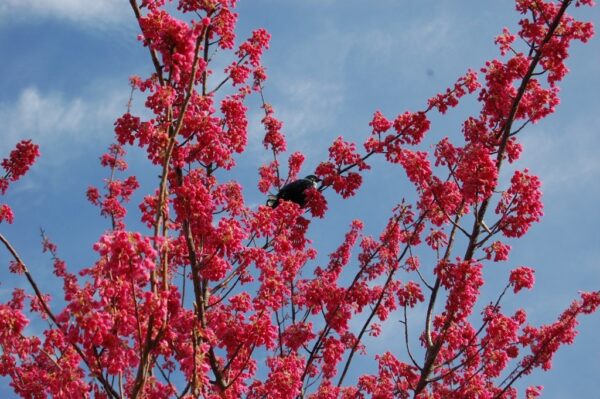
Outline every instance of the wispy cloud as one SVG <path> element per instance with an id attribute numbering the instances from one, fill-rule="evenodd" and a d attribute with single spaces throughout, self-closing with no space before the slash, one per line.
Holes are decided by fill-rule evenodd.
<path id="1" fill-rule="evenodd" d="M 266 101 L 275 107 L 275 117 L 284 123 L 282 131 L 285 135 L 289 153 L 300 151 L 306 156 L 307 163 L 316 162 L 315 157 L 324 155 L 322 153 L 316 154 L 316 150 L 321 152 L 330 144 L 332 131 L 339 116 L 339 107 L 343 100 L 343 87 L 340 82 L 325 82 L 318 79 L 305 76 L 298 76 L 288 81 L 285 76 L 276 75 L 268 83 L 266 93 Z M 249 148 L 254 157 L 258 156 L 261 162 L 269 162 L 273 157 L 270 151 L 265 151 L 262 142 L 265 132 L 264 126 L 260 122 L 264 115 L 264 111 L 259 108 L 250 108 L 249 117 Z M 277 97 L 275 101 L 270 99 Z"/>
<path id="2" fill-rule="evenodd" d="M 453 15 L 436 11 L 426 19 L 414 19 L 400 26 L 388 27 L 374 27 L 356 35 L 353 41 L 356 50 L 361 52 L 361 58 L 370 68 L 374 63 L 379 66 L 393 66 L 405 74 L 411 72 L 406 69 L 414 69 L 416 63 L 421 63 L 433 58 L 453 56 L 459 38 L 465 33 L 464 29 L 456 28 L 460 25 Z M 398 68 L 399 65 L 405 65 L 410 63 L 412 68 Z"/>
<path id="3" fill-rule="evenodd" d="M 342 86 L 336 83 L 327 83 L 308 78 L 304 79 L 298 80 L 280 85 L 279 88 L 286 99 L 285 104 L 280 108 L 279 113 L 285 124 L 285 131 L 290 141 L 296 141 L 303 138 L 307 132 L 317 131 L 330 128 L 333 126 L 335 110 L 343 99 Z"/>
<path id="4" fill-rule="evenodd" d="M 572 124 L 567 127 L 561 126 L 556 127 L 554 133 L 544 129 L 532 129 L 524 135 L 523 142 L 525 150 L 522 164 L 526 165 L 542 178 L 544 192 L 550 192 L 567 189 L 573 189 L 579 186 L 585 186 L 587 190 L 598 190 L 597 182 L 600 181 L 600 157 L 598 157 L 598 148 L 600 148 L 600 139 L 597 133 L 600 129 L 600 118 L 586 118 Z"/>
<path id="5" fill-rule="evenodd" d="M 121 0 L 8 0 L 3 0 L 0 4 L 0 18 L 8 16 L 12 18 L 29 18 L 33 16 L 56 18 L 76 23 L 88 25 L 111 25 L 118 24 L 125 20 L 129 16 L 130 12 L 126 3 Z"/>
<path id="6" fill-rule="evenodd" d="M 274 65 L 268 67 L 272 78 L 267 84 L 267 91 L 271 86 L 281 96 L 277 111 L 279 117 L 284 121 L 286 134 L 290 140 L 306 138 L 306 133 L 313 133 L 309 146 L 314 147 L 314 134 L 326 133 L 338 123 L 344 101 L 356 98 L 356 89 L 360 82 L 370 85 L 380 77 L 372 75 L 392 74 L 396 79 L 426 79 L 424 71 L 435 57 L 443 57 L 447 61 L 460 58 L 453 52 L 467 29 L 460 29 L 454 15 L 449 15 L 442 9 L 436 9 L 429 15 L 395 26 L 385 26 L 370 24 L 358 30 L 345 30 L 334 21 L 327 19 L 306 37 L 300 36 L 287 46 L 282 59 L 275 59 Z M 408 61 L 412 64 L 411 68 L 402 68 Z M 374 109 L 381 105 L 373 104 Z M 346 132 L 335 132 L 340 135 Z"/>
<path id="7" fill-rule="evenodd" d="M 31 139 L 42 147 L 45 157 L 45 162 L 59 163 L 68 158 L 78 146 L 98 142 L 98 137 L 101 132 L 110 133 L 113 121 L 118 115 L 124 111 L 127 98 L 126 90 L 117 90 L 105 89 L 101 91 L 95 90 L 84 97 L 69 98 L 59 92 L 42 93 L 35 86 L 23 89 L 13 103 L 0 103 L 0 118 L 3 122 L 3 139 L 0 143 L 0 155 L 5 156 L 19 140 Z"/>

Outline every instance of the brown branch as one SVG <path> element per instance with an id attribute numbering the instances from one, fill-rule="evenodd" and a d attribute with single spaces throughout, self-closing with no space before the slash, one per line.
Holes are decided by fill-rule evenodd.
<path id="1" fill-rule="evenodd" d="M 321 331 L 315 342 L 307 360 L 301 379 L 303 381 L 305 378 L 311 365 L 320 349 L 321 343 L 331 330 L 330 321 L 331 320 L 324 316 L 325 321 L 325 325 Z M 378 254 L 383 247 L 388 244 L 391 237 L 387 237 L 370 255 L 363 266 L 358 270 L 352 282 L 345 291 L 344 300 L 346 299 L 351 291 L 357 283 L 366 268 L 370 263 Z M 335 315 L 341 306 L 339 303 L 329 314 Z M 398 223 L 401 216 L 397 216 L 393 228 Z M 307 316 L 311 313 L 307 310 Z"/>
<path id="2" fill-rule="evenodd" d="M 403 308 L 404 320 L 403 322 L 404 326 L 405 340 L 405 344 L 409 357 L 411 360 L 413 364 L 417 369 L 422 370 L 422 367 L 418 365 L 418 364 L 412 354 L 409 343 L 408 326 L 407 307 L 406 304 Z"/>
<path id="3" fill-rule="evenodd" d="M 0 233 L 0 240 L 12 256 L 15 261 L 21 266 L 22 270 L 40 303 L 45 313 L 48 317 L 55 325 L 60 332 L 66 337 L 67 335 L 63 327 L 57 320 L 55 316 L 49 307 L 44 297 L 26 265 L 7 239 Z M 94 371 L 82 350 L 76 343 L 69 339 L 66 339 L 69 343 L 78 354 L 82 361 L 84 362 L 91 373 L 102 385 L 105 389 L 108 395 L 113 398 L 119 398 L 119 395 L 104 377 L 100 374 Z"/>
<path id="4" fill-rule="evenodd" d="M 542 47 L 549 42 L 560 22 L 571 0 L 565 0 L 549 28 L 547 33 L 536 52 L 531 62 L 528 70 L 522 80 L 516 96 L 513 102 L 511 109 L 501 130 L 502 136 L 496 159 L 496 164 L 498 171 L 501 168 L 504 157 L 507 144 L 510 137 L 511 129 L 519 106 L 525 92 L 528 84 L 542 56 Z M 463 259 L 469 262 L 473 257 L 476 249 L 481 227 L 481 222 L 484 218 L 491 199 L 487 198 L 482 202 L 481 206 L 476 215 L 472 230 L 471 237 Z M 427 384 L 428 376 L 432 372 L 435 361 L 440 350 L 443 336 L 442 335 L 435 344 L 433 348 L 427 350 L 425 363 L 423 372 L 414 394 L 415 397 L 423 391 Z M 450 327 L 452 316 L 450 315 L 442 330 L 443 333 Z M 437 289 L 435 289 L 438 285 L 436 280 L 436 286 L 433 293 L 437 294 Z"/>
<path id="5" fill-rule="evenodd" d="M 533 359 L 531 359 L 525 367 L 521 365 L 516 366 L 514 370 L 509 374 L 509 376 L 502 381 L 501 385 L 505 384 L 508 381 L 507 385 L 504 388 L 500 393 L 496 395 L 493 399 L 501 399 L 503 394 L 524 374 L 528 373 L 534 368 L 537 361 L 543 353 L 546 348 L 551 344 L 554 339 L 565 331 L 562 329 L 554 335 L 546 338 L 536 353 L 534 354 Z M 567 325 L 574 319 L 579 315 L 579 311 L 583 306 L 583 305 L 566 320 L 561 323 Z M 515 374 L 519 367 L 523 368 L 519 372 Z M 515 375 L 511 378 L 510 377 L 511 375 Z"/>
<path id="6" fill-rule="evenodd" d="M 158 58 L 156 51 L 151 48 L 149 43 L 147 43 L 153 64 L 154 65 L 157 77 L 161 86 L 165 86 L 164 78 L 162 73 L 163 69 Z M 136 0 L 130 0 L 130 4 L 135 16 L 141 31 L 143 32 L 140 21 L 142 17 L 140 9 L 137 4 Z"/>
<path id="7" fill-rule="evenodd" d="M 394 275 L 398 268 L 390 270 L 388 277 L 383 286 L 382 291 L 378 298 L 378 299 L 369 316 L 363 325 L 346 361 L 343 371 L 338 381 L 337 387 L 340 387 L 349 369 L 351 362 L 361 340 L 381 304 Z M 414 237 L 418 234 L 419 227 L 425 218 L 425 214 L 423 214 L 415 225 L 414 230 L 404 249 L 398 257 L 396 261 L 399 262 L 406 256 L 411 247 L 410 243 Z"/>

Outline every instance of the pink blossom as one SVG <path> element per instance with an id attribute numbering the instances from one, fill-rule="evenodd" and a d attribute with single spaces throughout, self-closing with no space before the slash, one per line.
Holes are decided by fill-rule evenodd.
<path id="1" fill-rule="evenodd" d="M 535 272 L 532 268 L 522 266 L 518 268 L 511 271 L 510 278 L 509 280 L 512 286 L 515 293 L 519 292 L 522 288 L 532 289 L 535 281 L 534 272 Z"/>

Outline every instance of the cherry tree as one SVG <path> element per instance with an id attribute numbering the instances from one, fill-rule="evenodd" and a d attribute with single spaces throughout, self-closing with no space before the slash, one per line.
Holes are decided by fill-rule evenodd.
<path id="1" fill-rule="evenodd" d="M 522 148 L 519 138 L 528 126 L 552 114 L 559 102 L 559 84 L 568 71 L 565 63 L 572 40 L 585 42 L 594 34 L 592 25 L 569 16 L 569 7 L 592 6 L 591 0 L 516 0 L 519 31 L 504 30 L 494 39 L 501 55 L 476 70 L 469 69 L 448 88 L 423 102 L 422 110 L 387 117 L 376 110 L 360 145 L 339 137 L 330 144 L 328 157 L 313 170 L 321 185 L 306 191 L 307 207 L 283 200 L 277 207 L 247 205 L 241 184 L 232 179 L 237 157 L 247 148 L 249 97 L 262 104 L 263 144 L 272 161 L 257 167 L 254 183 L 266 197 L 298 177 L 305 157 L 287 146 L 281 122 L 263 92 L 268 77 L 261 60 L 271 35 L 261 28 L 236 45 L 236 0 L 129 0 L 153 73 L 130 78 L 132 96 L 145 99 L 145 117 L 128 110 L 115 121 L 115 141 L 100 160 L 108 175 L 102 187 L 89 187 L 86 197 L 110 223 L 93 247 L 97 261 L 77 274 L 70 271 L 52 240 L 43 234 L 42 249 L 52 262 L 57 281 L 62 282 L 63 300 L 53 302 L 10 240 L 0 233 L 0 241 L 11 256 L 10 271 L 27 280 L 30 290 L 15 289 L 9 302 L 0 304 L 0 375 L 10 377 L 12 389 L 21 397 L 174 398 L 516 398 L 516 382 L 536 369 L 548 370 L 559 347 L 574 341 L 578 316 L 594 313 L 600 304 L 600 291 L 582 293 L 551 324 L 532 326 L 524 310 L 505 311 L 502 300 L 534 285 L 534 268 L 517 265 L 507 276 L 505 287 L 489 305 L 482 304 L 483 268 L 508 260 L 511 248 L 507 240 L 522 238 L 543 213 L 539 178 L 526 168 L 517 168 Z M 317 261 L 318 243 L 306 238 L 314 218 L 328 219 L 327 197 L 351 198 L 362 186 L 363 174 L 377 157 L 413 183 L 417 201 L 400 200 L 379 235 L 366 235 L 359 211 L 325 264 Z M 431 113 L 445 114 L 467 96 L 476 96 L 481 110 L 462 122 L 462 137 L 442 137 L 430 151 L 421 143 L 429 132 Z M 22 140 L 1 164 L 6 174 L 0 179 L 0 195 L 26 174 L 40 154 L 37 144 Z M 127 149 L 146 152 L 149 170 L 160 172 L 155 186 L 138 205 L 129 202 L 140 186 L 135 176 L 127 176 Z M 388 351 L 376 352 L 366 345 L 390 327 L 400 339 L 386 345 Z M 40 336 L 25 334 L 31 317 L 46 319 L 49 325 Z M 133 232 L 124 221 L 130 211 L 148 228 Z M 0 204 L 0 224 L 12 223 L 14 217 L 9 204 Z M 377 367 L 366 370 L 355 362 L 360 355 L 375 359 Z M 533 384 L 523 392 L 528 399 L 539 396 L 542 388 Z M 516 168 L 507 182 L 498 173 L 510 163 Z M 232 61 L 221 71 L 214 69 L 224 60 Z"/>

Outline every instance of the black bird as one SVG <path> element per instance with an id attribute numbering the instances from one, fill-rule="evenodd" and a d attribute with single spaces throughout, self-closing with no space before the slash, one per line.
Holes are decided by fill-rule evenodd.
<path id="1" fill-rule="evenodd" d="M 279 200 L 287 200 L 295 203 L 302 207 L 306 206 L 306 201 L 305 190 L 312 188 L 317 188 L 319 180 L 321 181 L 316 175 L 309 175 L 304 178 L 294 181 L 282 187 L 276 196 L 270 196 L 267 202 L 268 207 L 276 208 L 279 204 Z"/>

